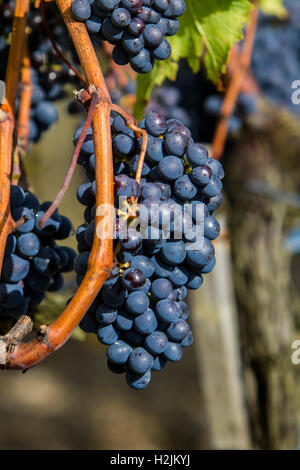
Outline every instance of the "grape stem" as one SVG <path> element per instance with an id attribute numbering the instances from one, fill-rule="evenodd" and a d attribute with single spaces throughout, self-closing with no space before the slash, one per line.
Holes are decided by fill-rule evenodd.
<path id="1" fill-rule="evenodd" d="M 32 84 L 31 67 L 30 59 L 28 53 L 28 48 L 27 39 L 28 33 L 25 33 L 25 39 L 23 47 L 23 52 L 21 74 L 21 82 L 20 101 L 17 126 L 17 143 L 13 155 L 13 167 L 11 179 L 12 184 L 17 185 L 22 174 L 22 159 L 26 154 L 28 150 L 28 142 L 30 126 L 30 115 L 32 92 L 33 86 Z"/>
<path id="2" fill-rule="evenodd" d="M 82 131 L 75 147 L 69 168 L 63 183 L 54 200 L 39 222 L 39 226 L 43 227 L 48 219 L 50 218 L 58 207 L 68 188 L 75 170 L 80 151 L 85 139 L 93 117 L 99 94 L 91 92 L 90 107 Z M 147 147 L 147 132 L 137 126 L 134 117 L 117 105 L 111 104 L 111 110 L 116 112 L 124 118 L 127 125 L 130 128 L 135 132 L 138 138 L 143 134 L 143 142 L 139 160 L 136 175 L 136 181 L 140 183 L 143 164 Z M 95 88 L 92 84 L 91 89 Z"/>
<path id="3" fill-rule="evenodd" d="M 143 166 L 146 153 L 147 147 L 148 138 L 146 130 L 138 127 L 136 121 L 133 116 L 128 113 L 120 107 L 112 103 L 111 109 L 123 117 L 125 121 L 127 126 L 135 132 L 137 139 L 142 135 L 143 139 L 142 146 L 137 167 L 135 180 L 140 184 L 142 173 Z"/>
<path id="4" fill-rule="evenodd" d="M 6 343 L 0 342 L 0 359 L 1 367 L 7 369 L 19 369 L 24 370 L 34 366 L 62 346 L 67 341 L 74 329 L 79 323 L 94 300 L 111 271 L 113 263 L 113 206 L 114 202 L 113 191 L 113 159 L 112 152 L 110 119 L 111 101 L 99 63 L 85 25 L 73 19 L 70 12 L 71 0 L 55 0 L 65 22 L 79 57 L 88 84 L 94 84 L 98 94 L 98 102 L 95 108 L 92 122 L 94 145 L 96 185 L 96 202 L 95 233 L 92 248 L 89 259 L 87 272 L 85 276 L 73 297 L 57 320 L 49 326 L 42 326 L 37 337 L 27 342 L 20 342 L 12 347 L 6 347 Z M 104 216 L 102 208 L 107 208 Z"/>
<path id="5" fill-rule="evenodd" d="M 85 122 L 78 140 L 73 153 L 70 165 L 62 185 L 54 200 L 39 222 L 40 227 L 43 227 L 45 223 L 53 214 L 58 207 L 67 190 L 69 186 L 76 167 L 77 161 L 83 144 L 87 135 L 88 130 L 91 124 L 92 120 L 98 100 L 98 93 L 92 93 L 90 106 L 87 114 Z"/>
<path id="6" fill-rule="evenodd" d="M 251 68 L 248 68 L 241 86 L 240 91 L 242 93 L 258 95 L 259 93 L 259 87 L 256 81 L 251 72 Z M 228 79 L 230 79 L 235 72 L 236 68 L 239 66 L 240 58 L 240 48 L 238 44 L 235 44 L 231 50 L 227 70 Z"/>
<path id="7" fill-rule="evenodd" d="M 221 117 L 217 125 L 214 136 L 212 146 L 212 157 L 219 160 L 223 154 L 228 133 L 230 119 L 232 116 L 241 88 L 243 81 L 250 66 L 257 25 L 259 9 L 254 1 L 254 7 L 251 14 L 239 60 L 226 92 L 222 107 L 220 113 Z"/>
<path id="8" fill-rule="evenodd" d="M 6 87 L 6 97 L 1 105 L 0 120 L 0 273 L 1 271 L 5 247 L 8 234 L 12 232 L 14 228 L 14 224 L 10 212 L 10 185 L 11 165 L 12 147 L 14 124 L 14 112 L 23 53 L 23 46 L 25 38 L 25 30 L 29 5 L 29 0 L 16 0 L 12 30 L 12 36 L 5 79 Z"/>
<path id="9" fill-rule="evenodd" d="M 45 0 L 41 0 L 40 7 L 41 5 L 41 12 L 42 16 L 43 26 L 48 37 L 51 43 L 53 48 L 57 55 L 68 67 L 68 68 L 72 70 L 82 83 L 82 84 L 86 86 L 86 81 L 83 75 L 78 71 L 76 67 L 71 64 L 65 57 L 60 49 L 57 45 L 55 40 L 49 27 L 46 14 Z"/>
<path id="10" fill-rule="evenodd" d="M 17 322 L 6 335 L 2 336 L 0 338 L 10 344 L 16 342 L 23 340 L 32 330 L 33 328 L 33 323 L 30 317 L 26 315 L 24 315 L 19 318 Z"/>

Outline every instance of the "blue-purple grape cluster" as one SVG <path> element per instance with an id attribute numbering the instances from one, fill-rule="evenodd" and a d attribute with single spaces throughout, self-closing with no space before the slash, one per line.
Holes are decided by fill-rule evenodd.
<path id="1" fill-rule="evenodd" d="M 53 292 L 60 290 L 63 286 L 63 273 L 73 271 L 73 263 L 76 253 L 71 248 L 57 245 L 56 240 L 66 239 L 72 231 L 72 225 L 67 217 L 60 215 L 57 210 L 46 222 L 42 229 L 38 223 L 51 203 L 47 202 L 40 204 L 36 196 L 30 192 L 24 192 L 20 186 L 11 185 L 10 204 L 12 218 L 17 222 L 23 220 L 23 222 L 13 233 L 8 235 L 4 256 L 0 280 L 0 313 L 2 317 L 16 317 L 26 314 L 31 307 L 35 307 L 43 300 L 46 291 Z"/>
<path id="2" fill-rule="evenodd" d="M 193 141 L 189 130 L 179 121 L 174 119 L 166 120 L 157 113 L 150 112 L 138 126 L 146 129 L 148 137 L 147 149 L 140 186 L 134 179 L 142 143 L 142 136 L 138 140 L 121 116 L 113 114 L 111 118 L 112 141 L 114 158 L 115 209 L 122 209 L 117 213 L 114 243 L 118 261 L 94 302 L 81 323 L 83 331 L 96 333 L 100 342 L 107 345 L 107 363 L 110 370 L 117 373 L 125 372 L 127 383 L 134 389 L 143 389 L 149 384 L 152 371 L 162 370 L 168 362 L 177 362 L 182 358 L 183 348 L 192 344 L 193 336 L 188 322 L 189 310 L 184 300 L 188 289 L 198 289 L 203 282 L 202 275 L 211 271 L 215 264 L 215 253 L 212 241 L 218 237 L 221 228 L 214 215 L 222 200 L 222 180 L 224 173 L 222 166 L 219 162 L 209 157 L 205 147 Z M 86 208 L 84 213 L 85 223 L 78 228 L 76 234 L 79 254 L 73 263 L 79 285 L 87 269 L 87 264 L 93 240 L 95 211 L 95 160 L 91 128 L 80 151 L 79 163 L 85 170 L 88 180 L 78 188 L 77 198 Z M 133 225 L 135 218 L 124 220 L 124 209 L 129 204 L 139 217 L 138 222 Z M 196 228 L 201 229 L 201 243 L 195 248 Z M 81 127 L 74 134 L 74 144 L 78 139 L 81 131 Z M 133 205 L 133 198 L 138 198 L 138 206 Z"/>
<path id="3" fill-rule="evenodd" d="M 84 21 L 89 32 L 101 41 L 107 41 L 115 46 L 112 55 L 114 61 L 121 66 L 129 63 L 134 70 L 139 73 L 146 73 L 152 70 L 155 60 L 167 60 L 171 53 L 171 47 L 166 37 L 175 35 L 180 27 L 178 18 L 184 14 L 186 7 L 185 0 L 73 0 L 71 8 L 75 20 Z"/>
<path id="4" fill-rule="evenodd" d="M 258 26 L 254 46 L 252 62 L 252 71 L 261 89 L 268 98 L 275 103 L 285 107 L 290 111 L 299 114 L 299 109 L 297 105 L 293 103 L 291 96 L 293 92 L 291 88 L 293 82 L 297 80 L 300 75 L 300 4 L 298 0 L 285 0 L 284 5 L 288 13 L 288 17 L 281 20 L 272 16 L 260 14 Z"/>

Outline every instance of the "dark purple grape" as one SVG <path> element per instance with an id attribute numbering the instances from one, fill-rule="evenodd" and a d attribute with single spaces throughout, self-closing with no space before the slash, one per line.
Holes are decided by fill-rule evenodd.
<path id="1" fill-rule="evenodd" d="M 143 35 L 144 37 L 145 42 L 149 47 L 153 47 L 154 48 L 160 45 L 163 40 L 163 33 L 161 29 L 156 25 L 152 24 L 147 24 L 145 27 Z"/>
<path id="2" fill-rule="evenodd" d="M 123 249 L 130 252 L 136 252 L 142 245 L 143 239 L 141 233 L 136 230 L 132 228 L 129 228 L 127 233 L 127 237 L 120 242 Z"/>
<path id="3" fill-rule="evenodd" d="M 126 270 L 123 275 L 122 278 L 122 282 L 125 287 L 132 291 L 138 290 L 144 286 L 145 284 L 146 279 L 143 273 L 143 272 L 138 269 L 134 269 L 130 268 L 130 269 Z"/>
<path id="4" fill-rule="evenodd" d="M 139 18 L 133 18 L 129 24 L 127 30 L 128 28 L 128 32 L 134 36 L 138 37 L 143 32 L 145 28 L 145 24 L 143 20 Z"/>
<path id="5" fill-rule="evenodd" d="M 155 137 L 157 137 L 161 135 L 163 135 L 166 130 L 166 122 L 164 118 L 159 114 L 157 113 L 151 112 L 147 114 L 145 121 L 145 127 L 148 133 L 149 133 Z"/>

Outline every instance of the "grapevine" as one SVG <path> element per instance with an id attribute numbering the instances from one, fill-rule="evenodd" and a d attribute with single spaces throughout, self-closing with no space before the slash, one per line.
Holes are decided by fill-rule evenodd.
<path id="1" fill-rule="evenodd" d="M 180 21 L 189 6 L 184 0 L 62 0 L 35 3 L 5 0 L 1 7 L 6 19 L 0 32 L 5 41 L 0 51 L 4 65 L 1 75 L 7 84 L 6 97 L 1 107 L 0 175 L 1 181 L 1 250 L 0 307 L 3 317 L 20 318 L 12 331 L 1 337 L 0 360 L 2 368 L 28 370 L 64 344 L 78 325 L 87 333 L 95 333 L 101 343 L 107 346 L 107 365 L 112 372 L 124 373 L 129 386 L 140 390 L 149 385 L 152 371 L 162 370 L 167 363 L 181 360 L 184 348 L 193 344 L 193 335 L 189 322 L 190 313 L 186 298 L 188 290 L 197 290 L 203 284 L 203 275 L 211 272 L 216 264 L 214 242 L 221 232 L 215 213 L 222 203 L 223 167 L 191 133 L 193 118 L 180 104 L 181 96 L 168 84 L 154 90 L 143 119 L 138 122 L 132 114 L 133 100 L 125 110 L 124 96 L 135 96 L 134 71 L 143 76 L 161 64 L 168 63 L 172 48 L 168 40 L 180 32 Z M 71 113 L 81 109 L 84 120 L 73 135 L 74 151 L 69 168 L 53 202 L 40 202 L 30 190 L 30 176 L 25 175 L 23 164 L 28 150 L 59 120 L 55 102 L 66 95 L 65 83 L 75 87 L 75 100 L 68 108 Z M 75 272 L 77 288 L 61 315 L 50 325 L 41 327 L 36 338 L 24 342 L 24 336 L 32 327 L 32 308 L 42 302 L 45 292 L 60 290 L 63 285 L 63 272 Z M 77 200 L 85 206 L 83 223 L 76 229 L 77 255 L 69 248 L 57 245 L 56 241 L 68 238 L 72 232 L 72 223 L 59 212 L 59 205 L 69 186 L 76 164 L 84 169 L 86 180 L 77 190 Z M 102 58 L 110 63 L 104 77 L 101 65 Z M 12 141 L 15 127 L 17 140 Z"/>
<path id="2" fill-rule="evenodd" d="M 0 368 L 13 386 L 3 388 L 3 410 L 6 396 L 16 394 L 21 387 L 53 367 L 56 380 L 69 350 L 56 354 L 68 341 L 80 390 L 73 390 L 70 408 L 80 392 L 82 411 L 68 413 L 85 430 L 78 416 L 112 424 L 99 428 L 104 447 L 109 441 L 110 428 L 130 437 L 124 449 L 137 437 L 131 428 L 142 423 L 138 414 L 147 415 L 147 439 L 136 442 L 164 449 L 176 445 L 177 434 L 185 433 L 184 447 L 189 444 L 207 448 L 299 448 L 298 374 L 299 368 L 299 184 L 296 175 L 299 166 L 300 2 L 293 0 L 1 0 L 0 5 Z M 90 379 L 101 385 L 95 389 L 102 406 L 84 405 Z M 39 407 L 44 419 L 49 410 L 32 394 L 21 404 Z M 122 457 L 121 452 L 109 464 L 141 463 L 143 459 Z M 52 402 L 71 389 L 70 383 L 51 395 Z M 151 433 L 171 435 L 171 440 L 156 441 Z M 26 371 L 40 365 L 40 369 L 25 376 L 8 371 Z M 191 376 L 195 387 L 186 394 L 180 383 L 189 388 Z M 173 465 L 189 457 L 172 455 Z M 50 409 L 52 417 L 64 405 Z M 126 441 L 113 443 L 118 450 Z M 162 422 L 171 412 L 172 422 Z M 45 399 L 41 386 L 39 399 Z M 53 355 L 53 361 L 41 362 Z M 149 429 L 156 419 L 159 425 Z"/>

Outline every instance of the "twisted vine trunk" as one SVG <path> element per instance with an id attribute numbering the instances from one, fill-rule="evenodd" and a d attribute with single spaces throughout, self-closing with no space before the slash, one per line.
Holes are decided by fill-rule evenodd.
<path id="1" fill-rule="evenodd" d="M 248 406 L 254 445 L 266 449 L 290 449 L 296 447 L 300 418 L 300 387 L 299 377 L 300 367 L 293 364 L 291 360 L 292 350 L 291 345 L 294 340 L 300 338 L 295 313 L 299 315 L 300 307 L 296 313 L 294 308 L 299 306 L 298 299 L 292 294 L 290 274 L 290 258 L 284 246 L 284 234 L 294 212 L 286 202 L 278 197 L 279 191 L 299 191 L 300 162 L 298 157 L 300 150 L 300 127 L 294 118 L 263 105 L 258 116 L 253 117 L 253 121 L 230 150 L 224 160 L 227 174 L 226 191 L 228 198 L 228 221 L 232 250 L 234 277 L 238 307 L 241 338 L 243 364 Z"/>

